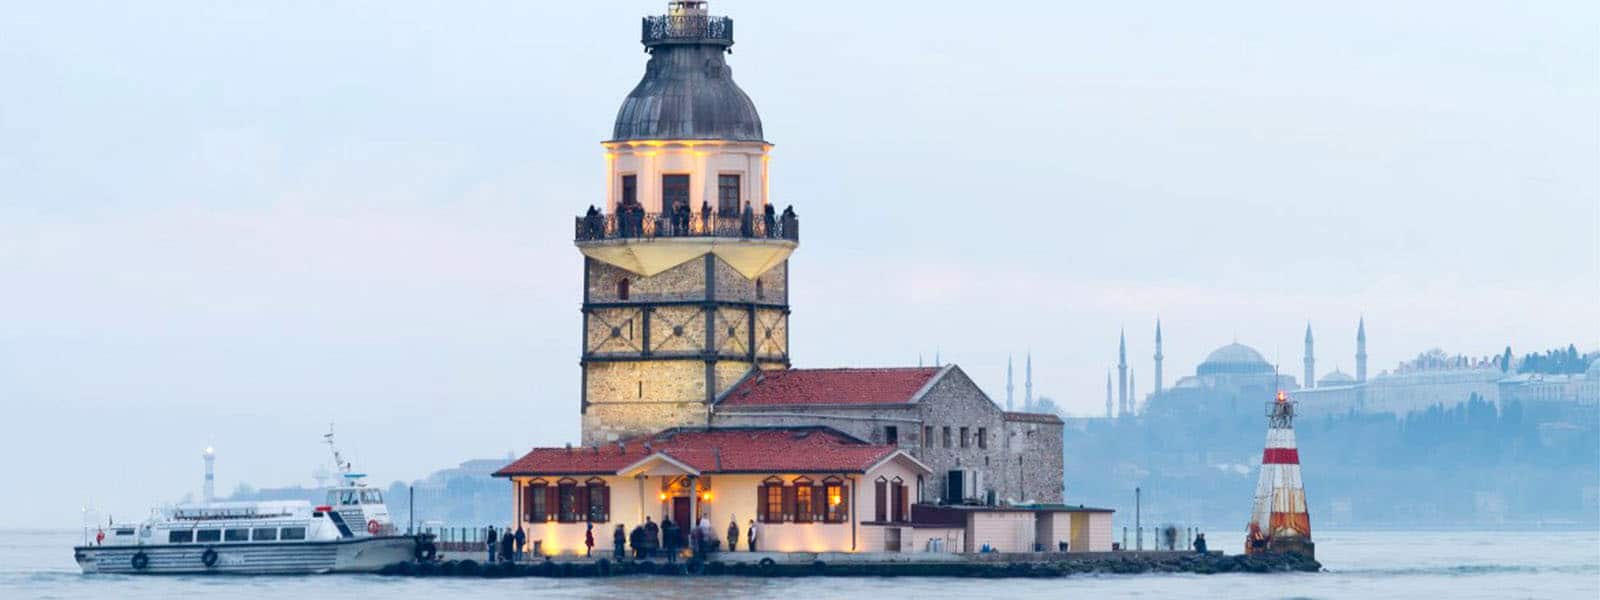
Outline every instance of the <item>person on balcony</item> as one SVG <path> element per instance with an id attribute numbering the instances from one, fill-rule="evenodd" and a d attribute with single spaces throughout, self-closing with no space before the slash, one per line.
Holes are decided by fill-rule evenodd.
<path id="1" fill-rule="evenodd" d="M 711 207 L 708 202 L 703 201 L 700 213 L 701 229 L 701 235 L 706 235 L 710 230 Z"/>
<path id="2" fill-rule="evenodd" d="M 741 221 L 741 237 L 750 238 L 753 234 L 753 214 L 749 202 L 744 202 Z"/>
<path id="3" fill-rule="evenodd" d="M 785 239 L 796 239 L 797 216 L 793 209 L 792 204 L 786 208 L 781 217 L 782 229 L 782 234 Z"/>
<path id="4" fill-rule="evenodd" d="M 770 204 L 766 204 L 764 207 L 763 222 L 765 237 L 774 237 L 775 231 L 775 208 Z"/>

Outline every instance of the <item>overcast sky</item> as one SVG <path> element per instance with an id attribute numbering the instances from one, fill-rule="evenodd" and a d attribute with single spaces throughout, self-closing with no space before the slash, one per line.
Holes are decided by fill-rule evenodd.
<path id="1" fill-rule="evenodd" d="M 1123 325 L 1140 391 L 1151 391 L 1152 321 L 1163 318 L 1169 383 L 1235 336 L 1298 375 L 1304 325 L 1315 326 L 1320 371 L 1353 369 L 1355 321 L 1366 314 L 1373 372 L 1432 347 L 1477 355 L 1600 342 L 1600 10 L 1594 2 L 991 2 L 812 4 L 718 0 L 712 9 L 737 19 L 734 76 L 759 106 L 773 151 L 773 199 L 800 212 L 806 236 L 792 261 L 792 355 L 797 367 L 909 365 L 940 350 L 1003 403 L 1006 358 L 1033 351 L 1035 389 L 1077 414 L 1098 414 Z M 306 483 L 325 454 L 317 438 L 334 420 L 348 450 L 379 482 L 415 478 L 462 460 L 576 440 L 581 259 L 571 243 L 571 218 L 603 197 L 603 141 L 621 100 L 644 72 L 638 17 L 663 11 L 664 1 L 619 2 L 18 2 L 0 14 L 0 392 L 6 419 L 0 525 L 75 526 L 85 501 L 127 518 L 199 488 L 202 447 L 218 446 L 218 488 Z"/>

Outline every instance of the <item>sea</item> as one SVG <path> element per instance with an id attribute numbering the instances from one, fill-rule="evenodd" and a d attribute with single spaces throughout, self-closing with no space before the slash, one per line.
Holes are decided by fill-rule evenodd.
<path id="1" fill-rule="evenodd" d="M 1401 598 L 1431 600 L 1492 599 L 1600 599 L 1600 531 L 1322 531 L 1317 534 L 1317 553 L 1325 568 L 1323 573 L 1186 575 L 1095 575 L 1051 579 L 851 578 L 630 577 L 602 579 L 427 579 L 365 575 L 333 575 L 296 577 L 208 576 L 173 577 L 82 575 L 72 560 L 72 547 L 83 539 L 80 531 L 0 530 L 0 599 L 146 599 L 219 598 L 238 599 L 391 598 L 395 599 L 468 598 L 475 600 L 538 598 L 998 598 L 1013 600 L 1038 598 L 1333 599 Z M 1209 534 L 1214 550 L 1225 543 L 1221 533 Z"/>

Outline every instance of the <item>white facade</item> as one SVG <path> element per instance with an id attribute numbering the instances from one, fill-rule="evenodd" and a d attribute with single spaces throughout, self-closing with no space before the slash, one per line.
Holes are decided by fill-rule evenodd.
<path id="1" fill-rule="evenodd" d="M 747 203 L 759 215 L 768 201 L 768 167 L 771 145 L 757 142 L 684 140 L 680 141 L 622 141 L 606 142 L 606 212 L 613 215 L 623 200 L 624 176 L 634 176 L 636 183 L 636 199 L 647 213 L 664 213 L 662 183 L 664 175 L 688 175 L 690 180 L 689 191 L 689 207 L 698 215 L 703 203 L 715 210 L 719 209 L 719 176 L 730 175 L 739 176 L 739 203 Z"/>

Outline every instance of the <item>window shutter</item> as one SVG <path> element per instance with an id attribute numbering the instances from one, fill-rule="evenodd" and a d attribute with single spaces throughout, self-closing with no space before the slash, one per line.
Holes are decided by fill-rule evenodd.
<path id="1" fill-rule="evenodd" d="M 887 493 L 885 481 L 876 481 L 875 486 L 875 522 L 886 522 L 888 517 L 887 512 Z"/>
<path id="2" fill-rule="evenodd" d="M 783 492 L 783 511 L 782 520 L 787 521 L 794 521 L 794 517 L 796 501 L 795 492 L 796 487 L 790 486 L 786 486 L 782 488 Z"/>
<path id="3" fill-rule="evenodd" d="M 545 485 L 546 500 L 544 520 L 554 520 L 550 517 L 558 515 L 559 509 L 559 497 L 558 486 L 554 485 Z"/>
<path id="4" fill-rule="evenodd" d="M 523 513 L 521 516 L 521 521 L 530 522 L 534 521 L 533 515 L 534 505 L 534 498 L 539 488 L 534 486 L 524 486 L 522 489 L 522 499 Z"/>
<path id="5" fill-rule="evenodd" d="M 609 522 L 609 513 L 611 505 L 609 486 L 600 486 L 599 491 L 601 504 L 603 508 L 600 518 L 601 522 Z"/>
<path id="6" fill-rule="evenodd" d="M 578 512 L 578 518 L 579 522 L 587 522 L 589 519 L 589 491 L 595 489 L 586 485 L 582 486 L 573 486 L 573 496 L 579 496 L 573 504 L 579 504 L 572 508 Z"/>
<path id="7" fill-rule="evenodd" d="M 769 485 L 763 484 L 758 487 L 757 516 L 757 520 L 764 523 L 770 521 L 768 514 L 768 503 Z"/>

